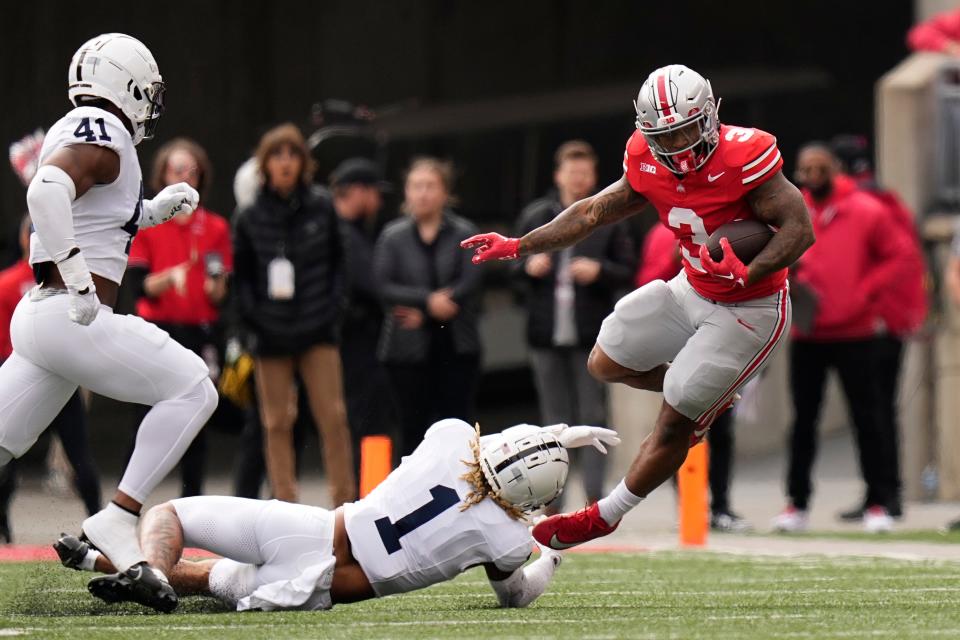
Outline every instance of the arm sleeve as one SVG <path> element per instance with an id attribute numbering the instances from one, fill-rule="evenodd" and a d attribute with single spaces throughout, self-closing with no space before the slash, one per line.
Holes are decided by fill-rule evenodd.
<path id="1" fill-rule="evenodd" d="M 427 300 L 430 293 L 428 287 L 400 284 L 393 280 L 397 262 L 397 242 L 386 232 L 377 243 L 374 255 L 374 277 L 379 289 L 380 298 L 385 305 L 403 305 L 425 309 Z"/>
<path id="2" fill-rule="evenodd" d="M 541 557 L 524 567 L 515 571 L 503 580 L 490 580 L 491 585 L 498 598 L 501 607 L 526 607 L 544 593 L 562 559 L 561 555 L 551 550 L 546 550 L 541 547 Z"/>
<path id="3" fill-rule="evenodd" d="M 27 202 L 31 220 L 40 243 L 56 264 L 62 262 L 77 246 L 74 235 L 74 227 L 72 213 L 72 203 L 76 196 L 76 188 L 74 182 L 67 173 L 58 167 L 51 165 L 43 165 L 38 170 L 27 191 Z"/>

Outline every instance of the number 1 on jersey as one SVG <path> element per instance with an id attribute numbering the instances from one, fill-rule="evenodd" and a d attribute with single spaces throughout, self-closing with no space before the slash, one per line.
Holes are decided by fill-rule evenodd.
<path id="1" fill-rule="evenodd" d="M 407 534 L 437 517 L 442 513 L 460 502 L 460 498 L 454 489 L 443 485 L 436 485 L 429 490 L 432 497 L 430 501 L 393 523 L 387 516 L 374 521 L 387 553 L 392 554 L 401 549 L 400 539 Z"/>

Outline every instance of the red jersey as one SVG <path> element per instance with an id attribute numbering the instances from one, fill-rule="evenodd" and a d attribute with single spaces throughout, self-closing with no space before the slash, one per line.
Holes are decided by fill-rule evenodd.
<path id="1" fill-rule="evenodd" d="M 647 199 L 657 210 L 662 224 L 671 229 L 680 244 L 683 266 L 692 287 L 705 298 L 722 302 L 736 302 L 764 297 L 780 291 L 786 284 L 787 269 L 780 270 L 747 287 L 709 274 L 702 269 L 699 258 L 699 249 L 713 231 L 725 223 L 756 217 L 745 197 L 747 193 L 776 175 L 783 163 L 774 135 L 756 129 L 722 125 L 720 129 L 720 141 L 710 158 L 697 172 L 679 178 L 654 158 L 641 132 L 637 129 L 628 141 L 624 157 L 624 172 L 632 188 Z"/>
<path id="2" fill-rule="evenodd" d="M 232 271 L 232 248 L 229 225 L 223 217 L 199 207 L 185 225 L 174 220 L 142 230 L 135 236 L 129 257 L 129 266 L 147 269 L 151 273 L 161 271 L 185 262 L 191 264 L 187 273 L 185 292 L 182 296 L 173 286 L 156 298 L 143 297 L 138 300 L 136 307 L 137 314 L 147 320 L 162 323 L 196 325 L 212 323 L 218 319 L 219 311 L 209 300 L 203 290 L 207 269 L 207 261 L 214 257 L 221 261 L 225 272 Z"/>
<path id="3" fill-rule="evenodd" d="M 4 360 L 10 356 L 13 350 L 10 335 L 10 325 L 14 311 L 25 292 L 35 285 L 34 275 L 31 267 L 26 260 L 22 260 L 0 272 L 0 360 Z"/>

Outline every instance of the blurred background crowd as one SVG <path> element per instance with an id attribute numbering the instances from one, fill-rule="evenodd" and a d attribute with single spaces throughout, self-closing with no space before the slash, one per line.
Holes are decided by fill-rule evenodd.
<path id="1" fill-rule="evenodd" d="M 702 72 L 722 99 L 721 121 L 773 132 L 785 156 L 785 172 L 803 191 L 819 240 L 791 271 L 795 316 L 782 393 L 752 389 L 779 399 L 772 410 L 787 424 L 775 437 L 790 450 L 784 485 L 788 506 L 773 523 L 781 531 L 804 530 L 814 485 L 812 475 L 829 371 L 836 372 L 854 434 L 865 492 L 839 518 L 859 521 L 869 509 L 898 519 L 915 484 L 953 498 L 943 456 L 927 455 L 922 465 L 902 465 L 902 433 L 931 430 L 929 422 L 953 420 L 937 408 L 918 418 L 898 404 L 902 388 L 924 385 L 924 375 L 900 376 L 907 347 L 934 358 L 942 290 L 960 305 L 960 241 L 948 252 L 952 212 L 960 209 L 960 155 L 947 150 L 929 162 L 945 176 L 917 199 L 874 171 L 886 148 L 873 94 L 881 76 L 908 58 L 908 47 L 933 60 L 939 137 L 960 137 L 960 64 L 960 12 L 949 2 L 896 3 L 881 13 L 854 3 L 700 3 L 688 16 L 644 3 L 476 3 L 409 0 L 389 3 L 175 2 L 161 13 L 146 7 L 116 14 L 108 3 L 88 3 L 78 12 L 52 1 L 11 7 L 0 29 L 7 57 L 29 60 L 0 70 L 7 93 L 0 133 L 11 145 L 12 171 L 0 177 L 0 258 L 0 359 L 11 353 L 6 323 L 33 276 L 26 262 L 24 185 L 43 130 L 67 109 L 64 68 L 77 44 L 103 30 L 127 31 L 152 47 L 168 87 L 168 108 L 156 141 L 139 146 L 147 192 L 184 180 L 201 192 L 201 208 L 135 235 L 119 309 L 152 321 L 205 360 L 222 395 L 219 409 L 180 463 L 181 495 L 203 494 L 208 467 L 231 474 L 235 495 L 298 501 L 302 461 L 322 467 L 333 506 L 356 498 L 363 437 L 385 433 L 393 440 L 394 465 L 438 418 L 459 417 L 495 431 L 514 422 L 587 424 L 639 430 L 644 419 L 587 374 L 586 359 L 601 322 L 624 292 L 680 271 L 678 245 L 652 212 L 600 230 L 571 249 L 486 268 L 475 267 L 458 243 L 481 228 L 523 234 L 619 177 L 623 145 L 634 127 L 630 101 L 651 69 L 678 61 Z M 0 543 L 16 533 L 6 516 L 19 476 L 46 473 L 51 490 L 76 490 L 90 514 L 100 507 L 98 470 L 117 475 L 144 410 L 77 393 L 53 425 L 48 451 L 38 447 L 0 479 Z M 743 532 L 752 526 L 733 511 L 729 491 L 737 420 L 765 421 L 727 411 L 710 432 L 713 527 Z M 575 460 L 587 500 L 603 496 L 608 462 L 591 449 Z"/>

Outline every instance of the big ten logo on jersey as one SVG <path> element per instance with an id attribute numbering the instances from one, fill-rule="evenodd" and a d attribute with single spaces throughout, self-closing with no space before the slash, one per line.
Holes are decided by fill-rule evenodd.
<path id="1" fill-rule="evenodd" d="M 668 213 L 668 226 L 675 231 L 680 243 L 681 253 L 685 259 L 695 270 L 706 273 L 699 258 L 699 247 L 707 242 L 709 235 L 706 229 L 702 218 L 689 208 L 673 207 Z"/>
<path id="2" fill-rule="evenodd" d="M 653 174 L 657 174 L 657 169 L 656 165 L 650 164 L 649 163 L 641 162 L 639 166 L 640 170 L 647 173 Z"/>
<path id="3" fill-rule="evenodd" d="M 142 212 L 144 191 L 142 179 L 140 185 L 138 197 L 132 217 L 120 228 L 129 235 L 125 248 L 126 255 L 130 254 L 132 243 L 139 229 L 139 220 Z"/>
<path id="4" fill-rule="evenodd" d="M 746 128 L 730 126 L 732 127 L 728 127 L 727 131 L 724 137 L 726 141 L 745 142 L 751 138 L 754 134 L 756 130 Z"/>

